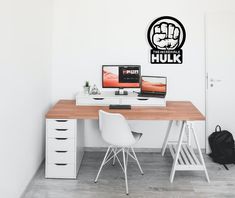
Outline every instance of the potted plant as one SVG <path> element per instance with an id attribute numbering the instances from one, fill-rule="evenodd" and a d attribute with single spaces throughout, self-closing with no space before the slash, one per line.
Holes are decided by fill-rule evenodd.
<path id="1" fill-rule="evenodd" d="M 84 94 L 89 94 L 90 90 L 90 85 L 89 81 L 86 81 L 84 87 L 83 86 L 84 90 Z"/>

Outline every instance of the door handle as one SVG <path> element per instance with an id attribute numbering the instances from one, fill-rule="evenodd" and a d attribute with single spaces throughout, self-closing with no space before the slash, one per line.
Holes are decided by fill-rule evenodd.
<path id="1" fill-rule="evenodd" d="M 212 78 L 211 77 L 210 82 L 221 82 L 223 80 L 219 79 L 216 79 Z"/>

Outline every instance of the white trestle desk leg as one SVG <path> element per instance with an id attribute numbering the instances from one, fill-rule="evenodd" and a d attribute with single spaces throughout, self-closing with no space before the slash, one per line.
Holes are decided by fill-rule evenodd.
<path id="1" fill-rule="evenodd" d="M 207 170 L 205 164 L 201 151 L 198 141 L 197 136 L 196 134 L 192 123 L 190 123 L 190 127 L 192 132 L 194 136 L 195 141 L 199 154 L 200 159 L 202 164 L 204 168 L 204 170 L 206 177 L 206 178 L 209 183 L 210 181 Z"/>
<path id="2" fill-rule="evenodd" d="M 182 143 L 184 134 L 185 132 L 185 126 L 186 122 L 184 121 L 182 121 L 182 124 L 180 133 L 177 145 L 177 150 L 175 154 L 173 163 L 171 172 L 170 177 L 170 182 L 172 183 L 173 181 L 176 169 L 176 165 L 177 166 L 180 153 Z"/>
<path id="3" fill-rule="evenodd" d="M 174 120 L 170 120 L 168 126 L 166 135 L 164 140 L 162 149 L 161 154 L 163 157 L 168 143 L 169 136 L 171 129 L 173 121 Z"/>
<path id="4" fill-rule="evenodd" d="M 188 122 L 186 122 L 187 136 L 187 143 L 190 147 L 191 145 L 191 134 L 190 123 Z"/>

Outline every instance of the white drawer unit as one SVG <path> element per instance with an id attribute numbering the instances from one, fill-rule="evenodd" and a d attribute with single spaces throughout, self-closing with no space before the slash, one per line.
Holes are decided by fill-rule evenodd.
<path id="1" fill-rule="evenodd" d="M 63 132 L 63 130 L 65 131 L 70 130 L 74 131 L 76 127 L 76 120 L 72 119 L 47 119 L 46 123 L 48 131 L 49 130 L 53 129 L 54 130 L 59 129 L 57 130 Z"/>
<path id="2" fill-rule="evenodd" d="M 47 156 L 45 157 L 47 157 L 47 161 L 49 164 L 60 163 L 67 163 L 71 164 L 74 163 L 75 159 L 76 152 L 67 150 L 69 151 L 64 150 L 60 149 L 62 150 L 49 151 Z"/>
<path id="3" fill-rule="evenodd" d="M 135 98 L 123 98 L 121 102 L 123 103 L 121 104 L 124 104 L 136 106 L 164 106 L 162 107 L 166 106 L 166 103 L 164 99 L 160 98 L 151 98 L 147 97 L 149 98 L 141 97 L 137 97 Z"/>
<path id="4" fill-rule="evenodd" d="M 49 152 L 52 151 L 75 151 L 75 140 L 71 138 L 48 138 L 47 141 L 47 148 Z"/>
<path id="5" fill-rule="evenodd" d="M 86 105 L 103 106 L 108 106 L 110 104 L 118 104 L 120 103 L 120 99 L 118 98 L 111 98 L 95 96 L 89 96 L 85 97 L 78 97 L 76 103 L 77 101 L 77 105 L 85 106 Z"/>
<path id="6" fill-rule="evenodd" d="M 76 178 L 83 155 L 83 142 L 79 138 L 78 133 L 81 134 L 83 133 L 83 126 L 83 122 L 79 121 L 75 119 L 46 119 L 46 158 L 45 167 L 46 165 L 45 176 L 47 178 L 65 178 L 74 179 Z M 77 155 L 78 152 L 81 155 Z M 79 127 L 78 125 L 79 122 Z"/>
<path id="7" fill-rule="evenodd" d="M 166 106 L 166 102 L 165 98 L 145 97 L 138 97 L 136 93 L 131 92 L 127 95 L 119 95 L 117 96 L 113 93 L 115 92 L 103 92 L 102 94 L 98 95 L 86 95 L 82 93 L 78 93 L 76 96 L 76 105 L 79 106 L 108 106 L 112 104 L 125 104 L 135 106 Z"/>
<path id="8" fill-rule="evenodd" d="M 48 130 L 48 132 L 47 136 L 50 138 L 74 138 L 75 136 L 75 131 L 74 129 L 60 128 L 55 128 Z"/>
<path id="9" fill-rule="evenodd" d="M 72 178 L 70 179 L 76 178 L 76 167 L 74 163 L 73 164 L 65 163 L 53 163 L 49 164 L 46 164 L 46 178 Z"/>

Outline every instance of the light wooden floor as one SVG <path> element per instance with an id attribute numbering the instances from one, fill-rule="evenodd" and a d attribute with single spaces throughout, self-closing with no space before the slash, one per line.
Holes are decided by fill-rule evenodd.
<path id="1" fill-rule="evenodd" d="M 121 169 L 117 163 L 114 167 L 108 163 L 101 173 L 100 177 L 97 184 L 93 182 L 104 155 L 102 152 L 86 152 L 80 170 L 77 180 L 45 179 L 44 176 L 44 165 L 42 165 L 34 178 L 26 190 L 22 198 L 91 198 L 134 197 L 148 197 L 179 198 L 183 197 L 208 198 L 214 198 L 235 197 L 235 165 L 228 165 L 229 171 L 225 170 L 223 166 L 213 163 L 208 156 L 204 155 L 209 174 L 212 183 L 207 183 L 203 172 L 176 172 L 175 179 L 172 185 L 169 181 L 169 177 L 172 163 L 172 159 L 168 151 L 163 158 L 159 153 L 137 153 L 140 162 L 145 173 L 144 176 L 140 174 L 136 164 L 131 158 L 128 165 L 129 192 L 130 192 L 129 196 L 125 195 L 125 187 L 124 176 Z"/>

